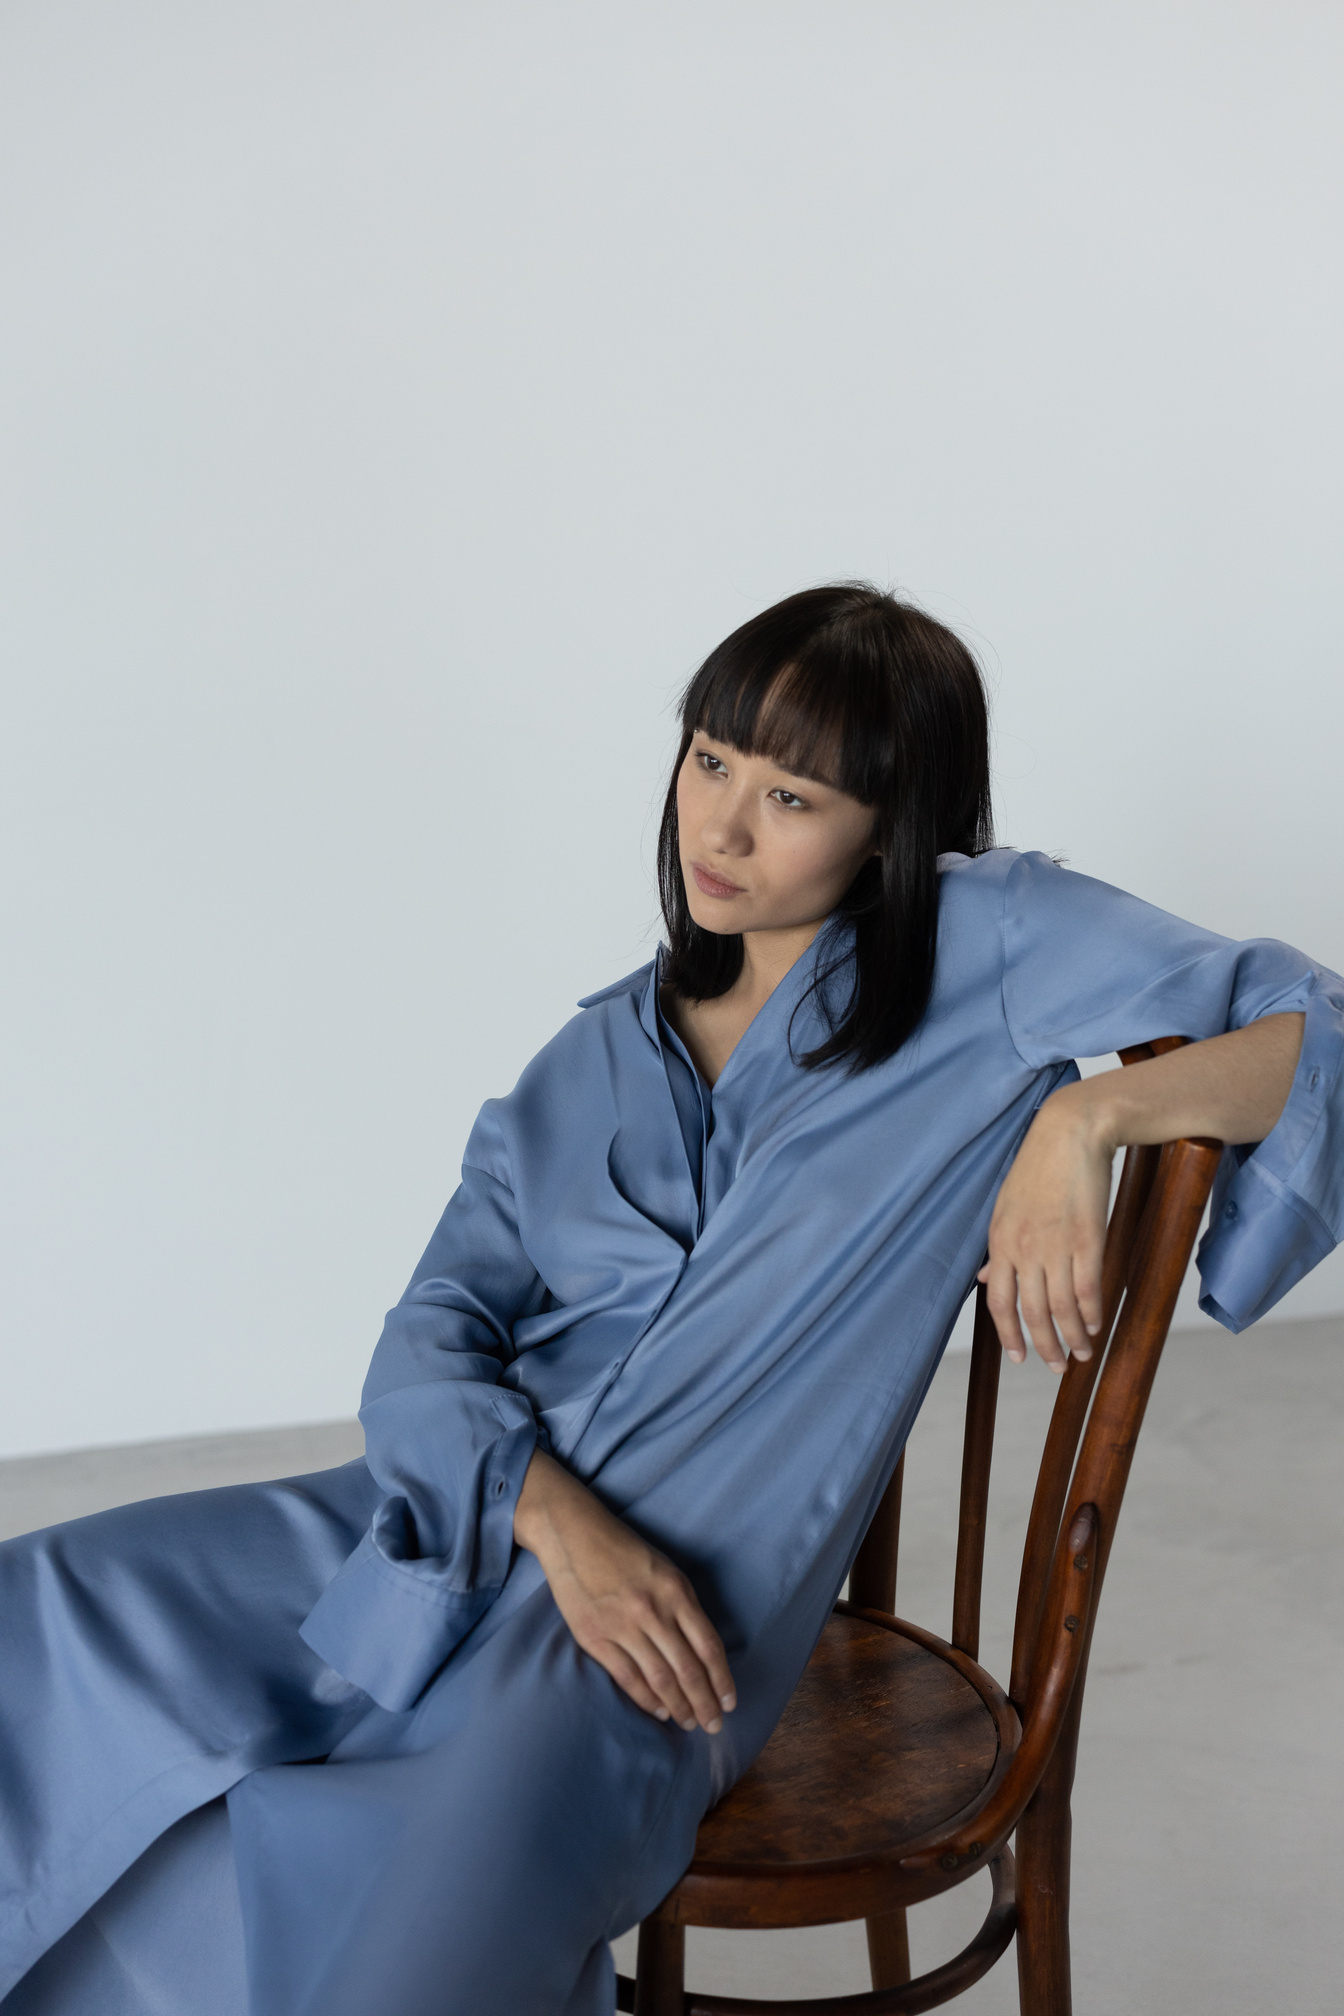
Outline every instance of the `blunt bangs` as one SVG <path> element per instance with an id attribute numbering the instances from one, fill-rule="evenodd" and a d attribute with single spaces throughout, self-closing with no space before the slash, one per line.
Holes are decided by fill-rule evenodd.
<path id="1" fill-rule="evenodd" d="M 683 724 L 748 755 L 765 757 L 796 776 L 818 780 L 872 806 L 883 797 L 891 738 L 890 724 L 883 720 L 880 695 L 877 710 L 857 704 L 844 668 L 832 662 L 836 653 L 812 647 L 787 664 L 752 669 L 746 675 L 728 659 L 709 678 L 696 719 Z"/>
<path id="2" fill-rule="evenodd" d="M 963 641 L 921 610 L 864 582 L 803 590 L 742 625 L 710 654 L 683 694 L 681 742 L 666 799 L 659 844 L 660 893 L 668 935 L 667 981 L 690 1000 L 712 999 L 730 989 L 743 966 L 741 937 L 703 931 L 690 915 L 681 871 L 675 785 L 694 732 L 843 791 L 876 812 L 880 855 L 864 865 L 838 908 L 855 926 L 854 952 L 819 973 L 815 985 L 824 1006 L 837 996 L 827 983 L 849 962 L 849 1006 L 838 1018 L 828 1009 L 829 1039 L 800 1061 L 811 1066 L 844 1058 L 854 1070 L 882 1061 L 902 1045 L 923 1015 L 932 986 L 937 932 L 937 855 L 945 852 L 978 853 L 993 845 L 988 762 L 988 709 L 979 669 Z"/>

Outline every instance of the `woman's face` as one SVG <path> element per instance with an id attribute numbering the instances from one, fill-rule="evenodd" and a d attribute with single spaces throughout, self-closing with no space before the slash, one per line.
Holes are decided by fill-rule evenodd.
<path id="1" fill-rule="evenodd" d="M 690 914 L 700 927 L 719 934 L 793 928 L 822 921 L 846 892 L 865 859 L 875 853 L 875 812 L 836 788 L 789 772 L 766 756 L 750 756 L 697 730 L 678 774 L 677 793 L 680 856 Z"/>

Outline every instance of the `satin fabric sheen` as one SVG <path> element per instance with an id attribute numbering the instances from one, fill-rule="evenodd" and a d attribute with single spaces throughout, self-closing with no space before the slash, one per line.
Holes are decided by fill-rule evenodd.
<path id="1" fill-rule="evenodd" d="M 7 2016 L 187 2016 L 200 2009 L 241 2011 L 246 2008 L 246 1975 L 241 1913 L 225 1803 L 220 1799 L 189 1814 L 169 1828 L 84 1916 L 43 1956 L 3 2003 Z"/>
<path id="2" fill-rule="evenodd" d="M 995 1192 L 1041 1100 L 1087 1057 L 1164 1034 L 1202 1038 L 1288 1008 L 1306 1012 L 1305 1043 L 1286 1111 L 1264 1144 L 1225 1155 L 1200 1256 L 1203 1307 L 1233 1330 L 1257 1320 L 1344 1232 L 1344 981 L 1274 940 L 1235 944 L 1035 855 L 944 856 L 935 989 L 920 1029 L 892 1060 L 860 1074 L 796 1062 L 826 1031 L 813 977 L 846 941 L 831 924 L 757 1015 L 711 1092 L 658 1012 L 658 962 L 592 997 L 473 1128 L 459 1186 L 378 1345 L 363 1395 L 366 1460 L 312 1477 L 147 1502 L 25 1537 L 0 1548 L 0 1991 L 4 2016 L 61 2016 L 95 2005 L 64 1995 L 103 1920 L 138 1957 L 143 1996 L 124 2016 L 369 2016 L 607 2016 L 613 2005 L 608 1941 L 654 1906 L 688 1862 L 700 1817 L 760 1750 L 793 1688 L 907 1434 L 981 1259 Z M 720 1737 L 686 1734 L 642 1715 L 573 1643 L 533 1558 L 512 1547 L 513 1506 L 536 1446 L 548 1448 L 686 1570 L 723 1635 L 741 1699 Z M 216 1899 L 217 1985 L 185 1989 L 175 1972 L 173 1880 L 194 1854 Z M 177 1824 L 227 1794 L 198 1830 Z"/>

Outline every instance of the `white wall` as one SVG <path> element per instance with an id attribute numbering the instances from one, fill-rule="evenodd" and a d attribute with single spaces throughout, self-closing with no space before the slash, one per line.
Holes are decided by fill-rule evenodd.
<path id="1" fill-rule="evenodd" d="M 781 592 L 840 573 L 892 581 L 959 626 L 984 654 L 997 698 L 1001 830 L 1230 933 L 1277 933 L 1339 967 L 1341 284 L 1343 10 L 1332 4 L 973 4 L 973 0 L 678 0 L 649 5 L 367 0 L 10 0 L 0 14 L 0 647 L 4 663 L 3 1450 L 18 1451 L 348 1413 L 376 1332 L 450 1191 L 468 1122 L 587 991 L 639 963 L 655 936 L 650 852 L 676 688 L 719 635 Z M 1298 1307 L 1344 1308 L 1339 1267 Z"/>

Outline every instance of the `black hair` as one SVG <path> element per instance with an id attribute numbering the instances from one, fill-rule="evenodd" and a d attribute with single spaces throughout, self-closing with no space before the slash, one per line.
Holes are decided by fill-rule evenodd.
<path id="1" fill-rule="evenodd" d="M 707 932 L 690 916 L 680 859 L 676 796 L 677 778 L 696 729 L 749 755 L 765 755 L 796 774 L 817 777 L 875 810 L 877 854 L 863 864 L 837 910 L 854 928 L 853 956 L 844 946 L 820 957 L 812 986 L 830 1031 L 826 1041 L 799 1060 L 810 1068 L 843 1059 L 853 1071 L 884 1061 L 908 1039 L 926 1010 L 933 982 L 937 939 L 939 853 L 976 855 L 993 846 L 987 698 L 977 662 L 958 636 L 923 611 L 865 582 L 809 588 L 776 604 L 738 628 L 710 654 L 687 686 L 681 702 L 682 738 L 664 806 L 658 850 L 659 889 L 669 943 L 663 978 L 681 995 L 697 1002 L 726 993 L 742 971 L 742 936 Z"/>

